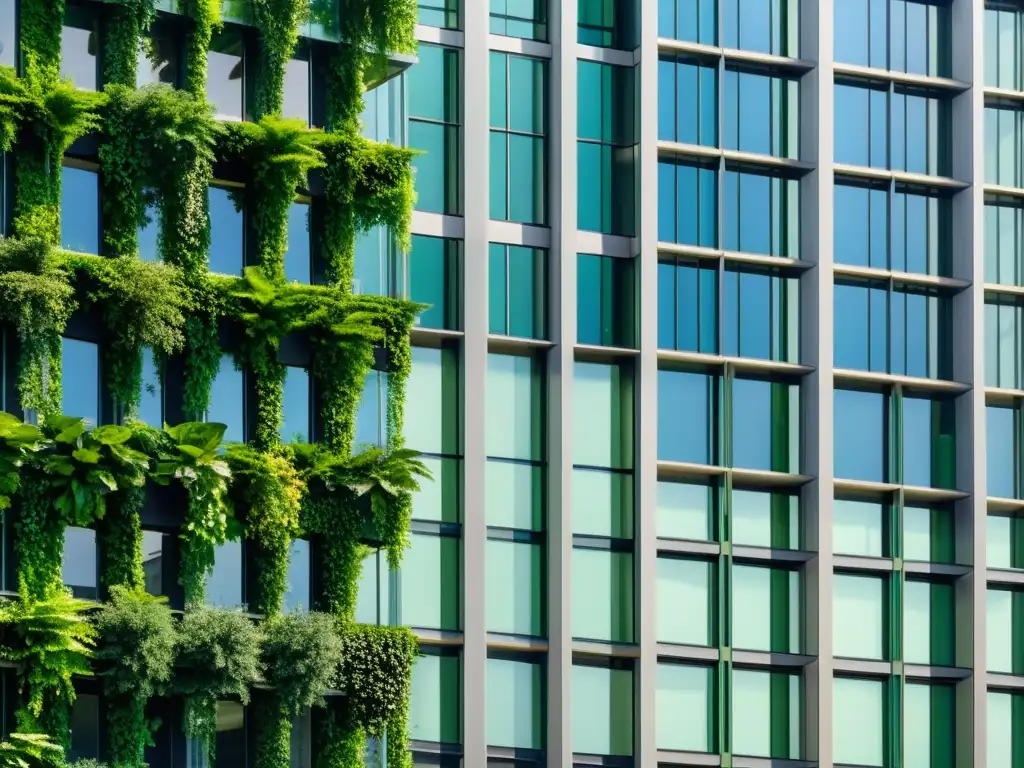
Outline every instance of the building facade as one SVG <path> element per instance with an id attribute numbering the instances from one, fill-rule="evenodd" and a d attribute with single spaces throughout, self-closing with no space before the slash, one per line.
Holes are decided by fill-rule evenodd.
<path id="1" fill-rule="evenodd" d="M 417 63 L 397 60 L 366 97 L 365 134 L 418 149 L 411 252 L 399 254 L 388 232 L 375 229 L 357 241 L 354 289 L 361 293 L 406 296 L 429 305 L 414 330 L 404 436 L 425 455 L 436 477 L 415 499 L 410 550 L 398 572 L 378 553 L 365 561 L 356 617 L 362 622 L 412 625 L 424 651 L 414 671 L 410 731 L 416 766 L 869 766 L 881 768 L 1016 768 L 1024 764 L 1024 527 L 1024 447 L 1024 5 L 1014 2 L 867 0 L 419 0 Z M 63 247 L 99 252 L 99 184 L 93 159 L 71 155 L 64 161 Z M 245 29 L 229 24 L 213 44 L 207 93 L 222 120 L 246 119 Z M 70 4 L 63 36 L 64 72 L 79 88 L 99 88 L 94 3 Z M 212 270 L 237 274 L 244 262 L 245 221 L 224 182 L 211 188 Z M 310 29 L 287 73 L 285 113 L 318 124 L 316 29 Z M 64 410 L 104 420 L 97 344 L 68 335 L 63 356 L 83 374 Z M 208 416 L 246 438 L 245 376 L 225 357 Z M 245 605 L 244 548 L 231 542 L 219 551 L 208 599 L 224 606 Z M 285 434 L 311 435 L 318 429 L 308 371 L 296 364 L 285 382 Z M 360 402 L 357 443 L 386 442 L 387 373 L 373 371 Z M 71 529 L 64 578 L 83 597 L 96 589 L 95 544 L 88 529 Z M 294 205 L 287 277 L 317 281 L 307 199 Z M 179 41 L 169 12 L 152 31 L 166 64 L 140 68 L 140 81 L 175 82 Z M 172 536 L 146 531 L 151 592 L 173 591 Z M 100 698 L 83 689 L 75 709 L 82 757 L 98 742 Z M 293 548 L 293 603 L 310 604 L 310 548 L 300 540 Z M 17 0 L 0 0 L 0 64 L 15 62 Z M 142 415 L 162 421 L 165 406 L 153 385 Z M 225 733 L 245 728 L 243 708 L 224 708 Z M 142 231 L 141 254 L 155 253 L 156 233 Z"/>

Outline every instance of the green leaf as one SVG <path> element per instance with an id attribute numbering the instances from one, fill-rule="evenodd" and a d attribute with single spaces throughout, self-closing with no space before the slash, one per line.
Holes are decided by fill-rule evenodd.
<path id="1" fill-rule="evenodd" d="M 92 472 L 91 475 L 93 477 L 105 486 L 111 492 L 118 490 L 118 485 L 114 477 L 109 471 L 103 470 Z"/>
<path id="2" fill-rule="evenodd" d="M 96 428 L 92 431 L 91 436 L 101 444 L 111 446 L 120 445 L 126 442 L 130 439 L 132 434 L 131 430 L 126 427 L 117 425 L 107 425 Z"/>
<path id="3" fill-rule="evenodd" d="M 71 419 L 71 423 L 59 431 L 54 438 L 57 442 L 65 444 L 71 444 L 76 442 L 87 430 L 87 426 L 84 420 L 76 417 L 63 417 L 56 417 L 60 421 Z"/>
<path id="4" fill-rule="evenodd" d="M 80 448 L 73 451 L 72 454 L 73 458 L 78 461 L 85 464 L 97 464 L 101 460 L 102 456 L 98 451 L 85 448 Z"/>

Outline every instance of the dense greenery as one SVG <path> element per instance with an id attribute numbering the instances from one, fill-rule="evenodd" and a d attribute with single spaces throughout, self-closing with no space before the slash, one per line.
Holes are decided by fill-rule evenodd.
<path id="1" fill-rule="evenodd" d="M 75 673 L 101 676 L 107 707 L 107 760 L 120 768 L 140 768 L 155 724 L 146 718 L 146 700 L 171 695 L 184 701 L 186 729 L 212 752 L 216 701 L 225 696 L 248 702 L 261 734 L 254 759 L 263 768 L 288 765 L 290 719 L 305 707 L 322 705 L 328 688 L 344 692 L 345 707 L 324 707 L 317 765 L 327 768 L 361 766 L 362 735 L 388 732 L 389 762 L 406 766 L 405 717 L 415 641 L 406 629 L 353 626 L 354 597 L 367 542 L 384 547 L 396 566 L 407 543 L 411 496 L 427 469 L 402 443 L 404 389 L 410 362 L 408 334 L 418 307 L 402 300 L 351 296 L 355 237 L 372 226 L 391 226 L 400 247 L 407 247 L 412 195 L 411 152 L 360 137 L 362 81 L 388 51 L 413 51 L 416 0 L 239 0 L 239 13 L 256 29 L 250 123 L 221 125 L 205 98 L 207 50 L 220 21 L 220 0 L 178 0 L 178 10 L 191 19 L 185 42 L 183 89 L 154 85 L 136 90 L 137 52 L 156 16 L 155 0 L 110 0 L 103 10 L 102 93 L 80 92 L 58 78 L 64 0 L 20 0 L 20 74 L 0 66 L 0 151 L 13 151 L 15 188 L 13 238 L 0 240 L 0 319 L 16 341 L 18 398 L 33 424 L 0 412 L 0 511 L 9 508 L 14 525 L 20 599 L 0 605 L 0 657 L 16 662 L 24 697 L 17 716 L 20 733 L 0 745 L 0 766 L 56 763 L 66 745 Z M 61 161 L 70 144 L 89 134 L 97 142 L 102 194 L 101 254 L 61 253 Z M 120 426 L 89 427 L 75 414 L 62 415 L 61 337 L 75 315 L 88 314 L 101 339 L 102 383 Z M 182 502 L 179 576 L 188 609 L 176 620 L 165 602 L 144 594 L 141 516 L 149 500 L 162 494 Z M 285 67 L 308 17 L 345 43 L 317 43 L 326 54 L 326 133 L 280 117 Z M 242 183 L 253 266 L 243 278 L 214 275 L 208 269 L 211 238 L 207 191 L 216 164 Z M 321 410 L 323 446 L 282 445 L 282 340 L 291 335 L 307 338 Z M 323 176 L 323 231 L 319 241 L 329 285 L 301 286 L 285 282 L 288 209 L 314 170 Z M 224 425 L 201 423 L 222 356 L 220 337 L 226 327 L 243 340 L 230 351 L 253 383 L 256 416 L 250 445 L 224 446 Z M 216 545 L 244 536 L 255 569 L 249 605 L 267 620 L 201 607 Z M 101 607 L 70 598 L 61 584 L 63 537 L 67 525 L 94 527 L 100 544 Z M 377 346 L 386 349 L 389 367 L 388 446 L 354 453 L 355 412 Z M 316 605 L 332 614 L 282 615 L 291 542 L 300 535 L 311 538 L 325 567 Z M 137 423 L 145 348 L 163 367 L 176 366 L 183 423 L 171 426 Z M 137 230 L 152 219 L 159 223 L 159 265 L 140 261 Z"/>

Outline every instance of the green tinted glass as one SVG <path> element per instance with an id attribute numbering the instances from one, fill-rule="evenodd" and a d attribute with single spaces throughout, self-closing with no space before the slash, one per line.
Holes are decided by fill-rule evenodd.
<path id="1" fill-rule="evenodd" d="M 710 752 L 715 750 L 713 732 L 715 719 L 713 694 L 712 671 L 709 667 L 692 666 L 680 664 L 658 663 L 657 671 L 655 742 L 658 749 L 700 752 Z"/>
<path id="2" fill-rule="evenodd" d="M 461 699 L 460 660 L 454 656 L 423 655 L 417 658 L 413 671 L 408 721 L 410 738 L 423 741 L 459 743 L 461 739 L 460 704 Z"/>
<path id="3" fill-rule="evenodd" d="M 775 672 L 734 669 L 732 675 L 732 753 L 740 755 L 780 759 L 800 759 L 801 716 L 800 680 L 798 675 Z"/>
<path id="4" fill-rule="evenodd" d="M 459 594 L 460 590 L 460 542 L 457 538 L 418 534 L 413 533 L 410 538 L 410 545 L 404 555 L 400 572 L 401 596 L 401 623 L 415 627 L 456 630 L 460 628 Z"/>
<path id="5" fill-rule="evenodd" d="M 628 756 L 633 754 L 633 674 L 631 670 L 573 664 L 572 684 L 572 748 L 575 753 L 617 756 L 621 755 Z"/>
<path id="6" fill-rule="evenodd" d="M 714 643 L 713 622 L 713 608 L 715 597 L 712 588 L 712 566 L 708 561 L 678 558 L 658 557 L 657 562 L 657 642 L 709 646 Z"/>
<path id="7" fill-rule="evenodd" d="M 487 745 L 510 748 L 539 749 L 544 748 L 544 671 L 542 665 L 519 661 L 493 658 L 487 660 Z"/>
<path id="8" fill-rule="evenodd" d="M 490 539 L 487 543 L 486 553 L 487 579 L 486 625 L 488 631 L 506 634 L 541 636 L 545 634 L 544 610 L 545 602 L 543 598 L 545 588 L 544 577 L 543 548 L 539 545 L 514 541 Z"/>
<path id="9" fill-rule="evenodd" d="M 612 642 L 630 643 L 634 641 L 634 606 L 633 561 L 632 553 L 592 549 L 573 548 L 572 553 L 572 578 L 574 584 L 588 586 L 575 592 L 572 601 L 572 634 L 574 638 Z"/>

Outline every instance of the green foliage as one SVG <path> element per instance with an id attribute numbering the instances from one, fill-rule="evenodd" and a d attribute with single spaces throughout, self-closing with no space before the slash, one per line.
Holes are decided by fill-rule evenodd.
<path id="1" fill-rule="evenodd" d="M 255 58 L 257 65 L 252 111 L 253 119 L 258 121 L 263 117 L 280 112 L 283 98 L 284 73 L 288 60 L 295 50 L 299 35 L 299 26 L 308 19 L 309 0 L 247 0 L 254 25 L 259 29 L 259 56 Z"/>
<path id="2" fill-rule="evenodd" d="M 58 413 L 61 401 L 60 370 L 61 335 L 70 316 L 76 307 L 70 276 L 53 249 L 40 239 L 11 240 L 0 237 L 0 318 L 13 326 L 20 344 L 18 387 L 21 404 L 25 409 L 36 410 L 45 415 Z"/>
<path id="3" fill-rule="evenodd" d="M 11 507 L 11 498 L 20 488 L 22 472 L 27 461 L 44 446 L 45 442 L 41 431 L 33 425 L 24 424 L 20 419 L 6 412 L 0 412 L 0 512 Z"/>
<path id="4" fill-rule="evenodd" d="M 408 628 L 350 624 L 342 630 L 344 647 L 340 678 L 340 689 L 345 695 L 349 712 L 354 721 L 372 737 L 382 737 L 387 726 L 397 718 L 404 718 L 410 691 L 412 668 L 419 651 L 416 638 Z M 398 736 L 404 740 L 404 730 L 399 734 L 391 733 L 392 738 Z"/>
<path id="5" fill-rule="evenodd" d="M 75 599 L 67 592 L 59 591 L 46 599 L 8 601 L 0 606 L 0 628 L 3 634 L 2 655 L 7 660 L 19 663 L 19 684 L 24 695 L 23 706 L 17 712 L 19 728 L 26 732 L 42 732 L 50 734 L 62 743 L 68 744 L 70 708 L 75 698 L 72 676 L 90 673 L 89 661 L 94 646 L 95 630 L 85 614 L 92 606 L 87 601 Z"/>
<path id="6" fill-rule="evenodd" d="M 191 18 L 194 24 L 187 35 L 184 66 L 186 74 L 184 88 L 193 95 L 200 98 L 205 96 L 208 52 L 213 32 L 220 27 L 221 21 L 220 2 L 216 0 L 179 0 L 178 7 L 179 12 Z"/>
<path id="7" fill-rule="evenodd" d="M 11 733 L 8 738 L 0 743 L 0 768 L 46 768 L 62 760 L 63 752 L 60 746 L 54 743 L 47 735 L 40 733 Z"/>
<path id="8" fill-rule="evenodd" d="M 227 462 L 232 474 L 232 497 L 243 523 L 246 538 L 256 549 L 253 559 L 256 565 L 256 594 L 250 602 L 252 609 L 260 613 L 274 614 L 280 611 L 287 588 L 288 566 L 291 540 L 299 534 L 299 512 L 304 486 L 291 462 L 282 455 L 260 452 L 244 445 L 233 445 L 228 448 Z"/>
<path id="9" fill-rule="evenodd" d="M 139 589 L 130 590 L 115 586 L 111 590 L 111 600 L 102 607 L 95 617 L 95 626 L 98 637 L 97 674 L 102 677 L 108 705 L 108 750 L 114 764 L 126 768 L 145 768 L 144 753 L 157 723 L 146 721 L 145 706 L 148 699 L 165 691 L 172 675 L 176 637 L 173 618 L 164 598 L 152 597 Z"/>
<path id="10" fill-rule="evenodd" d="M 140 515 L 146 498 L 145 487 L 130 486 L 113 494 L 108 498 L 106 516 L 96 524 L 98 542 L 102 553 L 100 576 L 100 585 L 105 596 L 109 594 L 112 587 L 119 586 L 135 589 L 143 589 L 145 582 L 142 546 L 143 538 Z"/>
<path id="11" fill-rule="evenodd" d="M 325 693 L 335 684 L 343 649 L 342 639 L 337 630 L 337 622 L 333 617 L 318 613 L 279 615 L 267 621 L 263 628 L 264 633 L 262 655 L 267 684 L 271 685 L 284 717 L 294 718 L 310 707 L 323 706 Z"/>
<path id="12" fill-rule="evenodd" d="M 159 453 L 153 479 L 165 485 L 175 479 L 183 485 L 188 495 L 188 505 L 181 531 L 182 544 L 179 580 L 184 587 L 186 605 L 197 605 L 203 602 L 206 580 L 213 567 L 215 547 L 225 543 L 229 536 L 237 537 L 237 528 L 227 491 L 231 471 L 218 451 L 227 425 L 216 423 L 189 422 L 165 429 L 169 442 Z"/>
<path id="13" fill-rule="evenodd" d="M 239 612 L 201 608 L 187 611 L 178 626 L 177 657 L 173 682 L 175 691 L 187 697 L 185 731 L 191 737 L 199 739 L 207 751 L 209 763 L 213 764 L 216 700 L 233 696 L 248 704 L 250 691 L 262 673 L 260 662 L 260 634 L 255 624 Z"/>
<path id="14" fill-rule="evenodd" d="M 65 524 L 53 506 L 47 485 L 39 482 L 27 482 L 21 492 L 15 522 L 15 550 L 18 566 L 18 590 L 22 598 L 42 599 L 61 592 L 63 588 L 61 574 Z"/>

